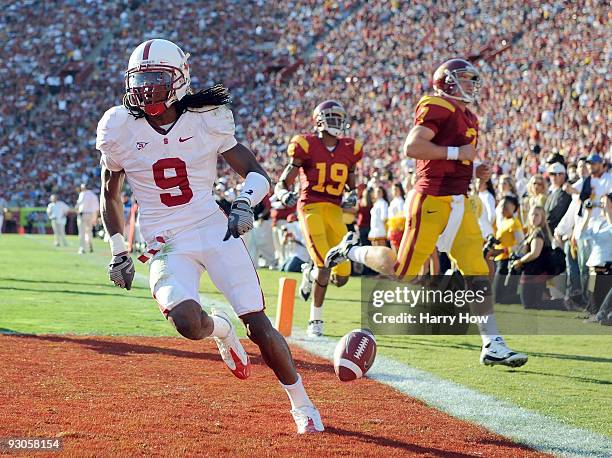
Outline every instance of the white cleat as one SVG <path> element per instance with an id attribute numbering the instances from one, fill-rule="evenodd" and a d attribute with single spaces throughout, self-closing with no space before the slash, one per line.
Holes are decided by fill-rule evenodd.
<path id="1" fill-rule="evenodd" d="M 323 432 L 324 428 L 319 412 L 315 406 L 306 406 L 305 407 L 301 407 L 291 410 L 294 419 L 297 427 L 297 434 L 303 434 Z"/>
<path id="2" fill-rule="evenodd" d="M 348 254 L 350 249 L 355 246 L 359 245 L 359 237 L 357 233 L 353 232 L 348 232 L 343 238 L 339 244 L 331 248 L 328 252 L 325 259 L 325 267 L 332 268 L 339 264 L 348 260 Z"/>
<path id="3" fill-rule="evenodd" d="M 324 322 L 321 320 L 312 320 L 308 322 L 307 335 L 310 337 L 319 337 L 323 336 L 323 328 Z"/>
<path id="4" fill-rule="evenodd" d="M 238 378 L 243 380 L 248 378 L 251 372 L 251 367 L 249 358 L 240 341 L 236 333 L 233 325 L 228 315 L 221 311 L 213 311 L 212 315 L 226 320 L 230 326 L 230 330 L 225 338 L 214 337 L 221 356 L 223 360 L 232 373 Z"/>
<path id="5" fill-rule="evenodd" d="M 520 367 L 527 363 L 528 357 L 526 354 L 515 352 L 508 348 L 502 338 L 498 337 L 482 348 L 480 359 L 480 363 L 487 366 L 498 365 L 503 365 L 513 367 Z"/>
<path id="6" fill-rule="evenodd" d="M 300 287 L 300 294 L 306 302 L 309 298 L 312 290 L 313 282 L 311 278 L 311 274 L 313 267 L 313 263 L 303 263 L 301 267 L 302 269 L 302 279 Z"/>

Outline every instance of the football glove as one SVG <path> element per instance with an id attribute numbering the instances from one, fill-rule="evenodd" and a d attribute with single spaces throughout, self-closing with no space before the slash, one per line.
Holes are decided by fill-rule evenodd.
<path id="1" fill-rule="evenodd" d="M 278 196 L 279 199 L 282 204 L 286 207 L 292 207 L 296 205 L 298 200 L 298 195 L 296 192 L 292 191 L 285 190 L 285 192 L 284 192 Z"/>
<path id="2" fill-rule="evenodd" d="M 117 286 L 130 290 L 135 274 L 134 264 L 129 254 L 125 253 L 124 254 L 114 255 L 109 265 L 108 271 L 110 280 Z"/>
<path id="3" fill-rule="evenodd" d="M 342 208 L 352 208 L 356 206 L 358 198 L 357 199 L 357 194 L 355 190 L 351 190 L 351 191 L 343 196 L 343 199 L 341 205 Z"/>
<path id="4" fill-rule="evenodd" d="M 228 228 L 223 241 L 227 240 L 231 237 L 237 238 L 253 229 L 254 221 L 254 213 L 248 201 L 238 198 L 232 204 L 228 218 Z"/>

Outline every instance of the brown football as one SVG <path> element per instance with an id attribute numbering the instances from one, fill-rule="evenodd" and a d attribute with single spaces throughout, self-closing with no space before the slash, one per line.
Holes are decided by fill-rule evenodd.
<path id="1" fill-rule="evenodd" d="M 361 378 L 370 368 L 374 362 L 376 354 L 376 343 L 374 335 L 368 329 L 357 329 L 348 333 L 340 340 L 336 346 L 334 354 L 334 364 L 335 372 L 340 381 L 346 382 Z"/>

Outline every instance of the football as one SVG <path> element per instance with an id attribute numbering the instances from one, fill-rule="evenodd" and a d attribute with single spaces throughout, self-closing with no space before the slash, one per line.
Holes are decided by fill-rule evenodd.
<path id="1" fill-rule="evenodd" d="M 347 334 L 340 340 L 336 346 L 334 356 L 334 364 L 335 372 L 339 380 L 345 382 L 355 380 L 361 378 L 370 368 L 374 362 L 376 354 L 376 343 L 374 335 L 368 329 L 355 329 Z"/>

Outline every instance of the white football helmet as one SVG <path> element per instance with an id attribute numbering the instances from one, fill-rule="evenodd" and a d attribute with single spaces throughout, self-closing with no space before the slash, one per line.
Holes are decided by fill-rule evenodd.
<path id="1" fill-rule="evenodd" d="M 160 115 L 175 102 L 182 99 L 187 93 L 190 86 L 189 68 L 187 61 L 189 54 L 185 54 L 176 44 L 164 39 L 153 39 L 141 43 L 132 53 L 129 60 L 128 68 L 125 74 L 126 94 L 128 104 L 142 110 L 147 114 L 153 116 Z"/>

